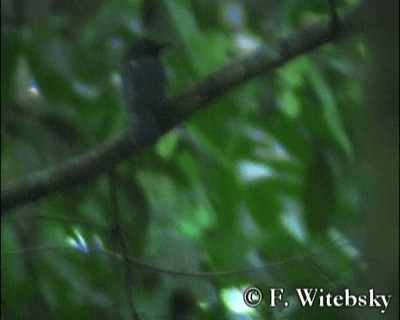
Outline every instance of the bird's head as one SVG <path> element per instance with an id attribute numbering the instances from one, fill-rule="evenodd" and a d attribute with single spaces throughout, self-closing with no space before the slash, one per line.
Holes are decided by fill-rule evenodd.
<path id="1" fill-rule="evenodd" d="M 151 56 L 156 57 L 160 54 L 162 50 L 168 46 L 169 46 L 169 43 L 158 43 L 146 38 L 140 40 L 131 48 L 129 50 L 127 54 L 127 59 L 130 60 L 136 59 L 147 56 Z"/>

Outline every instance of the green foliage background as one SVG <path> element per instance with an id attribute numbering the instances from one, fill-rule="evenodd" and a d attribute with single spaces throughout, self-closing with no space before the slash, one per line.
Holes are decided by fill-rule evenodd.
<path id="1" fill-rule="evenodd" d="M 362 102 L 362 81 L 368 61 L 368 52 L 359 36 L 355 35 L 297 58 L 271 74 L 254 79 L 218 99 L 208 108 L 162 138 L 155 147 L 116 167 L 118 202 L 131 257 L 161 268 L 185 272 L 226 271 L 280 262 L 260 271 L 210 279 L 198 277 L 176 277 L 133 265 L 134 305 L 143 319 L 164 319 L 173 312 L 173 297 L 185 295 L 189 319 L 349 319 L 353 315 L 350 309 L 318 308 L 301 308 L 295 300 L 295 287 L 315 287 L 340 293 L 345 287 L 360 291 L 365 265 L 359 244 L 366 235 L 359 226 L 365 202 L 361 191 L 358 167 L 361 160 L 355 145 L 361 137 L 366 114 Z M 329 7 L 326 1 L 177 1 L 87 1 L 68 3 L 60 1 L 45 18 L 20 25 L 2 24 L 1 71 L 2 107 L 2 184 L 65 161 L 127 131 L 127 117 L 120 94 L 119 73 L 123 52 L 145 32 L 173 44 L 162 57 L 168 73 L 170 97 L 232 60 L 248 53 L 241 40 L 266 46 L 309 23 L 328 18 Z M 34 314 L 37 319 L 129 319 L 129 312 L 123 263 L 114 257 L 94 251 L 100 247 L 116 253 L 121 251 L 112 228 L 114 211 L 108 177 L 101 177 L 64 192 L 18 208 L 2 224 L 2 295 L 5 315 L 13 319 L 25 319 Z M 291 301 L 290 308 L 239 309 L 240 303 L 232 300 L 251 284 L 265 290 L 282 287 Z M 355 6 L 355 1 L 339 1 L 339 11 Z"/>

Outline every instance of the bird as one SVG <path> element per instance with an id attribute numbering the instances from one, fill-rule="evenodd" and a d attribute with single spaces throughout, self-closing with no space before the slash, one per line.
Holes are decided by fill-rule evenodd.
<path id="1" fill-rule="evenodd" d="M 165 93 L 166 81 L 166 72 L 160 58 L 160 54 L 170 43 L 158 43 L 145 37 L 136 42 L 127 52 L 124 61 L 123 69 L 121 73 L 122 87 L 123 96 L 132 125 L 132 131 L 134 139 L 137 145 L 142 146 L 147 146 L 153 143 L 159 135 L 161 126 L 160 121 L 163 117 L 163 109 L 166 99 Z"/>

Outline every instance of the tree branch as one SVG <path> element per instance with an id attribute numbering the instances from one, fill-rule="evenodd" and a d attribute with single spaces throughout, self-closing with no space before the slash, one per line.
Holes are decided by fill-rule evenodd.
<path id="1" fill-rule="evenodd" d="M 359 21 L 360 7 L 348 14 L 338 23 L 336 32 L 332 32 L 329 22 L 321 22 L 306 27 L 283 40 L 272 50 L 261 49 L 242 58 L 236 59 L 221 69 L 215 72 L 191 88 L 167 102 L 173 112 L 165 115 L 164 124 L 160 136 L 185 120 L 189 118 L 202 109 L 211 101 L 249 80 L 266 73 L 305 53 L 322 46 L 327 43 L 352 33 Z M 59 192 L 88 181 L 108 171 L 123 160 L 139 153 L 148 146 L 136 144 L 131 138 L 130 133 L 114 141 L 106 143 L 98 148 L 51 168 L 39 171 L 17 181 L 13 181 L 5 185 L 1 193 L 1 203 L 2 215 L 6 214 L 9 210 L 26 203 L 38 200 L 54 192 Z"/>

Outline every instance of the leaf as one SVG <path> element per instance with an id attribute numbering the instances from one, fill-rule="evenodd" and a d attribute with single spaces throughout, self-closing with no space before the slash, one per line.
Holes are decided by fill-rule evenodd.
<path id="1" fill-rule="evenodd" d="M 342 120 L 338 110 L 337 105 L 336 99 L 330 87 L 324 77 L 322 77 L 320 71 L 311 63 L 309 63 L 307 75 L 310 81 L 312 86 L 316 93 L 321 103 L 322 115 L 326 125 L 332 137 L 341 148 L 349 159 L 353 159 L 353 152 L 352 147 L 342 122 Z"/>
<path id="2" fill-rule="evenodd" d="M 333 213 L 335 205 L 335 191 L 332 171 L 323 153 L 319 150 L 315 150 L 314 157 L 308 170 L 305 183 L 304 203 L 305 207 L 305 217 L 306 223 L 311 233 L 318 234 L 325 232 L 329 226 Z"/>
<path id="3" fill-rule="evenodd" d="M 291 118 L 295 118 L 299 115 L 301 108 L 296 93 L 290 89 L 285 89 L 282 94 L 278 97 L 279 104 L 281 109 L 287 117 Z"/>

